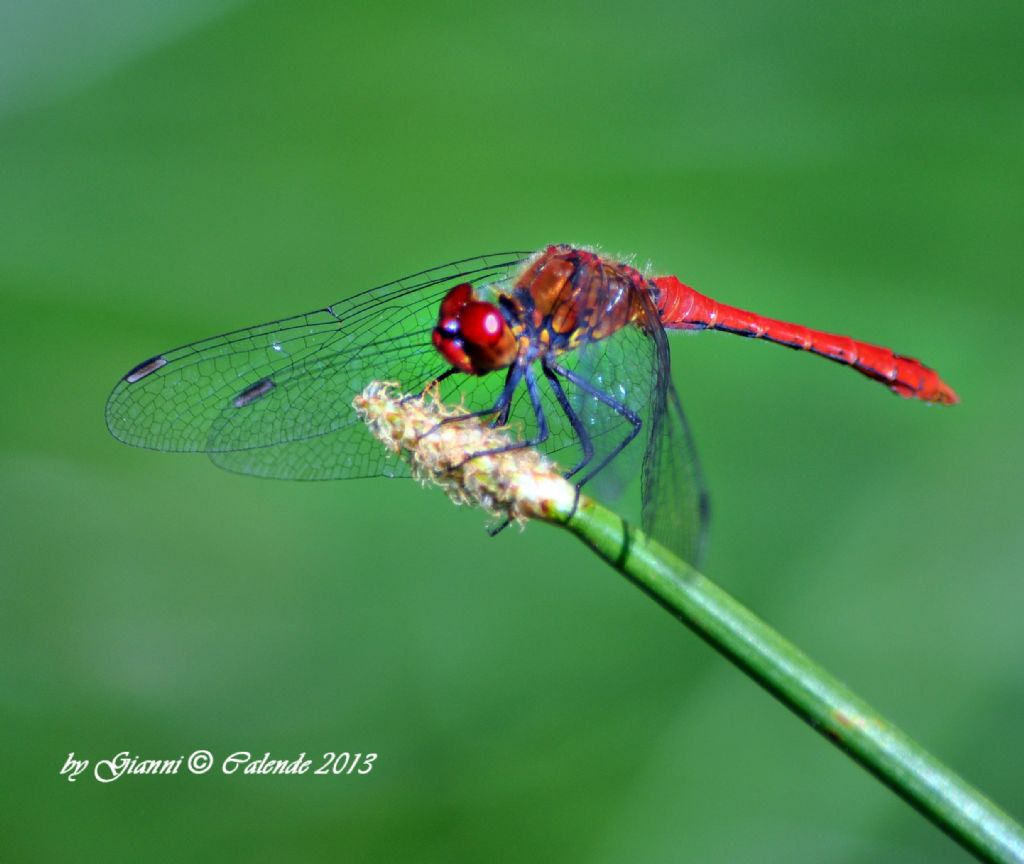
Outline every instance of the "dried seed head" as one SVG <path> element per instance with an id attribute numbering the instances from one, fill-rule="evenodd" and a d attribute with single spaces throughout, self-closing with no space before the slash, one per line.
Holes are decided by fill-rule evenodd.
<path id="1" fill-rule="evenodd" d="M 528 518 L 552 519 L 571 512 L 575 499 L 575 490 L 561 475 L 551 461 L 532 448 L 518 448 L 499 453 L 480 455 L 515 443 L 507 428 L 492 428 L 478 418 L 455 419 L 467 414 L 464 408 L 444 405 L 436 392 L 428 391 L 416 396 L 402 395 L 396 383 L 372 382 L 353 402 L 353 407 L 374 434 L 386 447 L 409 463 L 413 476 L 422 482 L 439 485 L 455 503 L 480 506 L 497 517 L 523 521 Z"/>

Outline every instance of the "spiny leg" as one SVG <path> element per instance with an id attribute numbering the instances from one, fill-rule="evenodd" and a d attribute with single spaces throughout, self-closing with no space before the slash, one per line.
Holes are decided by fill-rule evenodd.
<path id="1" fill-rule="evenodd" d="M 643 424 L 641 418 L 634 412 L 622 403 L 595 387 L 584 379 L 569 370 L 554 363 L 550 363 L 551 371 L 564 377 L 579 388 L 585 393 L 593 397 L 627 420 L 632 426 L 630 433 L 595 466 L 590 469 L 585 476 L 576 482 L 577 494 L 581 488 L 602 470 L 627 446 L 637 437 Z"/>
<path id="2" fill-rule="evenodd" d="M 518 364 L 514 364 L 509 369 L 506 381 L 506 387 L 509 381 L 514 375 L 516 384 L 508 391 L 507 396 L 504 400 L 504 404 L 491 423 L 492 428 L 494 428 L 507 425 L 513 404 L 512 395 L 522 375 L 520 370 Z"/>
<path id="3" fill-rule="evenodd" d="M 417 392 L 410 393 L 401 399 L 399 404 L 404 404 L 412 400 L 419 399 L 423 397 L 426 393 L 459 371 L 452 367 L 448 367 L 446 370 L 432 377 L 425 385 L 421 386 Z"/>
<path id="4" fill-rule="evenodd" d="M 509 379 L 514 381 L 513 387 L 502 395 L 502 399 L 511 399 L 511 395 L 520 378 L 525 380 L 528 393 L 537 423 L 537 433 L 531 438 L 521 441 L 515 441 L 503 446 L 482 451 L 472 454 L 462 461 L 459 465 L 474 459 L 486 456 L 490 456 L 521 449 L 533 448 L 545 442 L 549 436 L 549 431 L 546 417 L 541 401 L 536 379 L 531 369 L 527 366 L 523 368 L 521 373 L 513 378 L 510 374 Z M 450 418 L 456 420 L 465 418 Z"/>
<path id="5" fill-rule="evenodd" d="M 537 424 L 537 434 L 531 439 L 520 442 L 515 442 L 500 448 L 475 454 L 467 459 L 476 458 L 480 456 L 492 455 L 517 449 L 535 447 L 547 440 L 549 433 L 547 421 L 539 393 L 535 376 L 530 368 L 526 366 L 524 373 L 527 389 Z M 487 530 L 490 536 L 495 536 L 510 525 L 512 519 L 508 518 L 496 526 Z"/>
<path id="6" fill-rule="evenodd" d="M 557 374 L 547 363 L 543 363 L 543 370 L 550 386 L 559 404 L 576 434 L 583 452 L 583 458 L 570 470 L 563 475 L 567 479 L 571 478 L 585 467 L 594 458 L 594 447 L 589 433 L 577 413 L 572 407 L 558 379 Z"/>
<path id="7" fill-rule="evenodd" d="M 558 402 L 574 431 L 583 451 L 582 459 L 570 470 L 562 475 L 568 480 L 578 473 L 594 459 L 594 447 L 588 431 L 569 401 L 557 377 L 557 372 L 546 362 L 542 361 L 542 368 L 550 386 Z M 579 501 L 581 484 L 576 484 L 573 506 L 569 514 L 569 519 L 575 514 Z"/>
<path id="8" fill-rule="evenodd" d="M 421 392 L 425 392 L 431 388 L 436 386 L 458 372 L 458 370 L 453 367 L 449 367 L 439 374 L 434 376 L 425 386 L 421 388 Z"/>
<path id="9" fill-rule="evenodd" d="M 442 419 L 433 427 L 422 435 L 421 438 L 434 433 L 443 426 L 450 423 L 463 421 L 474 418 L 498 415 L 498 419 L 507 418 L 513 394 L 518 386 L 522 374 L 514 364 L 509 370 L 501 393 L 492 407 L 477 411 L 458 415 Z M 449 371 L 453 373 L 458 370 L 453 369 Z M 495 422 L 491 425 L 503 425 Z M 448 377 L 446 373 L 443 377 Z"/>

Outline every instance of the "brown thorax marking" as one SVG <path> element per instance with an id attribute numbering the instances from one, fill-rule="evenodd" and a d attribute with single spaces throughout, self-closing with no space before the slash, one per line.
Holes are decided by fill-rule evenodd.
<path id="1" fill-rule="evenodd" d="M 541 253 L 520 276 L 514 289 L 515 302 L 526 325 L 515 328 L 521 358 L 532 352 L 536 356 L 552 351 L 559 354 L 577 349 L 586 343 L 606 338 L 633 322 L 643 324 L 647 311 L 639 293 L 647 289 L 645 277 L 629 265 L 603 259 L 596 254 L 566 246 L 553 246 Z"/>

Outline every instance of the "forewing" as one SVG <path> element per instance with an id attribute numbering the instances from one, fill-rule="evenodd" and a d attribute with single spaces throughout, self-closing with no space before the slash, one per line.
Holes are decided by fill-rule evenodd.
<path id="1" fill-rule="evenodd" d="M 232 451 L 210 452 L 210 459 L 219 467 L 233 472 L 273 479 L 314 480 L 348 479 L 379 476 L 408 477 L 409 473 L 406 463 L 386 449 L 369 431 L 364 423 L 354 421 L 324 435 L 263 447 Z"/>
<path id="2" fill-rule="evenodd" d="M 325 434 L 257 448 L 215 451 L 209 454 L 212 461 L 225 470 L 272 479 L 319 480 L 350 479 L 376 476 L 407 477 L 409 473 L 406 464 L 371 435 L 364 423 L 351 414 L 343 425 Z M 492 407 L 501 391 L 504 378 L 502 372 L 480 377 L 461 375 L 452 376 L 440 385 L 442 399 L 447 405 L 463 404 L 468 412 Z M 404 361 L 400 374 L 385 376 L 394 381 L 418 380 L 415 386 L 402 385 L 403 390 L 413 392 L 445 370 L 445 366 L 429 347 L 417 346 L 417 354 Z M 381 379 L 365 369 L 365 382 Z M 365 384 L 357 384 L 354 392 L 360 391 Z M 345 403 L 346 408 L 352 401 L 349 397 Z"/>
<path id="3" fill-rule="evenodd" d="M 515 252 L 480 256 L 418 273 L 309 313 L 232 332 L 178 348 L 144 362 L 123 377 L 107 400 L 106 419 L 112 435 L 126 443 L 158 450 L 209 452 L 226 468 L 269 476 L 304 477 L 319 473 L 337 477 L 381 473 L 360 438 L 344 431 L 356 422 L 350 401 L 371 380 L 396 380 L 408 391 L 424 384 L 446 368 L 429 343 L 439 301 L 451 286 L 465 280 L 479 285 L 509 280 L 527 253 Z M 266 449 L 262 457 L 233 457 L 225 454 Z M 309 470 L 319 460 L 332 468 Z"/>

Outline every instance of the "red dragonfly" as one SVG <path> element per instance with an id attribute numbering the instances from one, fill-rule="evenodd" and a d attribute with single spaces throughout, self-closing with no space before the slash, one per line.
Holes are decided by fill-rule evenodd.
<path id="1" fill-rule="evenodd" d="M 750 313 L 709 299 L 672 276 L 651 277 L 630 266 L 582 248 L 555 244 L 535 254 L 514 252 L 478 256 L 421 272 L 305 314 L 231 332 L 159 354 L 133 367 L 119 382 L 107 401 L 106 418 L 111 433 L 126 444 L 166 451 L 206 452 L 219 467 L 256 476 L 310 480 L 404 475 L 404 465 L 392 461 L 355 416 L 351 401 L 371 380 L 395 380 L 407 389 L 437 384 L 445 401 L 462 399 L 468 413 L 522 430 L 515 447 L 537 446 L 555 457 L 579 489 L 599 475 L 619 487 L 640 468 L 643 528 L 688 561 L 699 561 L 707 522 L 707 497 L 689 431 L 671 377 L 667 329 L 715 329 L 808 351 L 849 366 L 904 397 L 943 404 L 956 404 L 957 396 L 931 368 L 888 349 Z"/>

